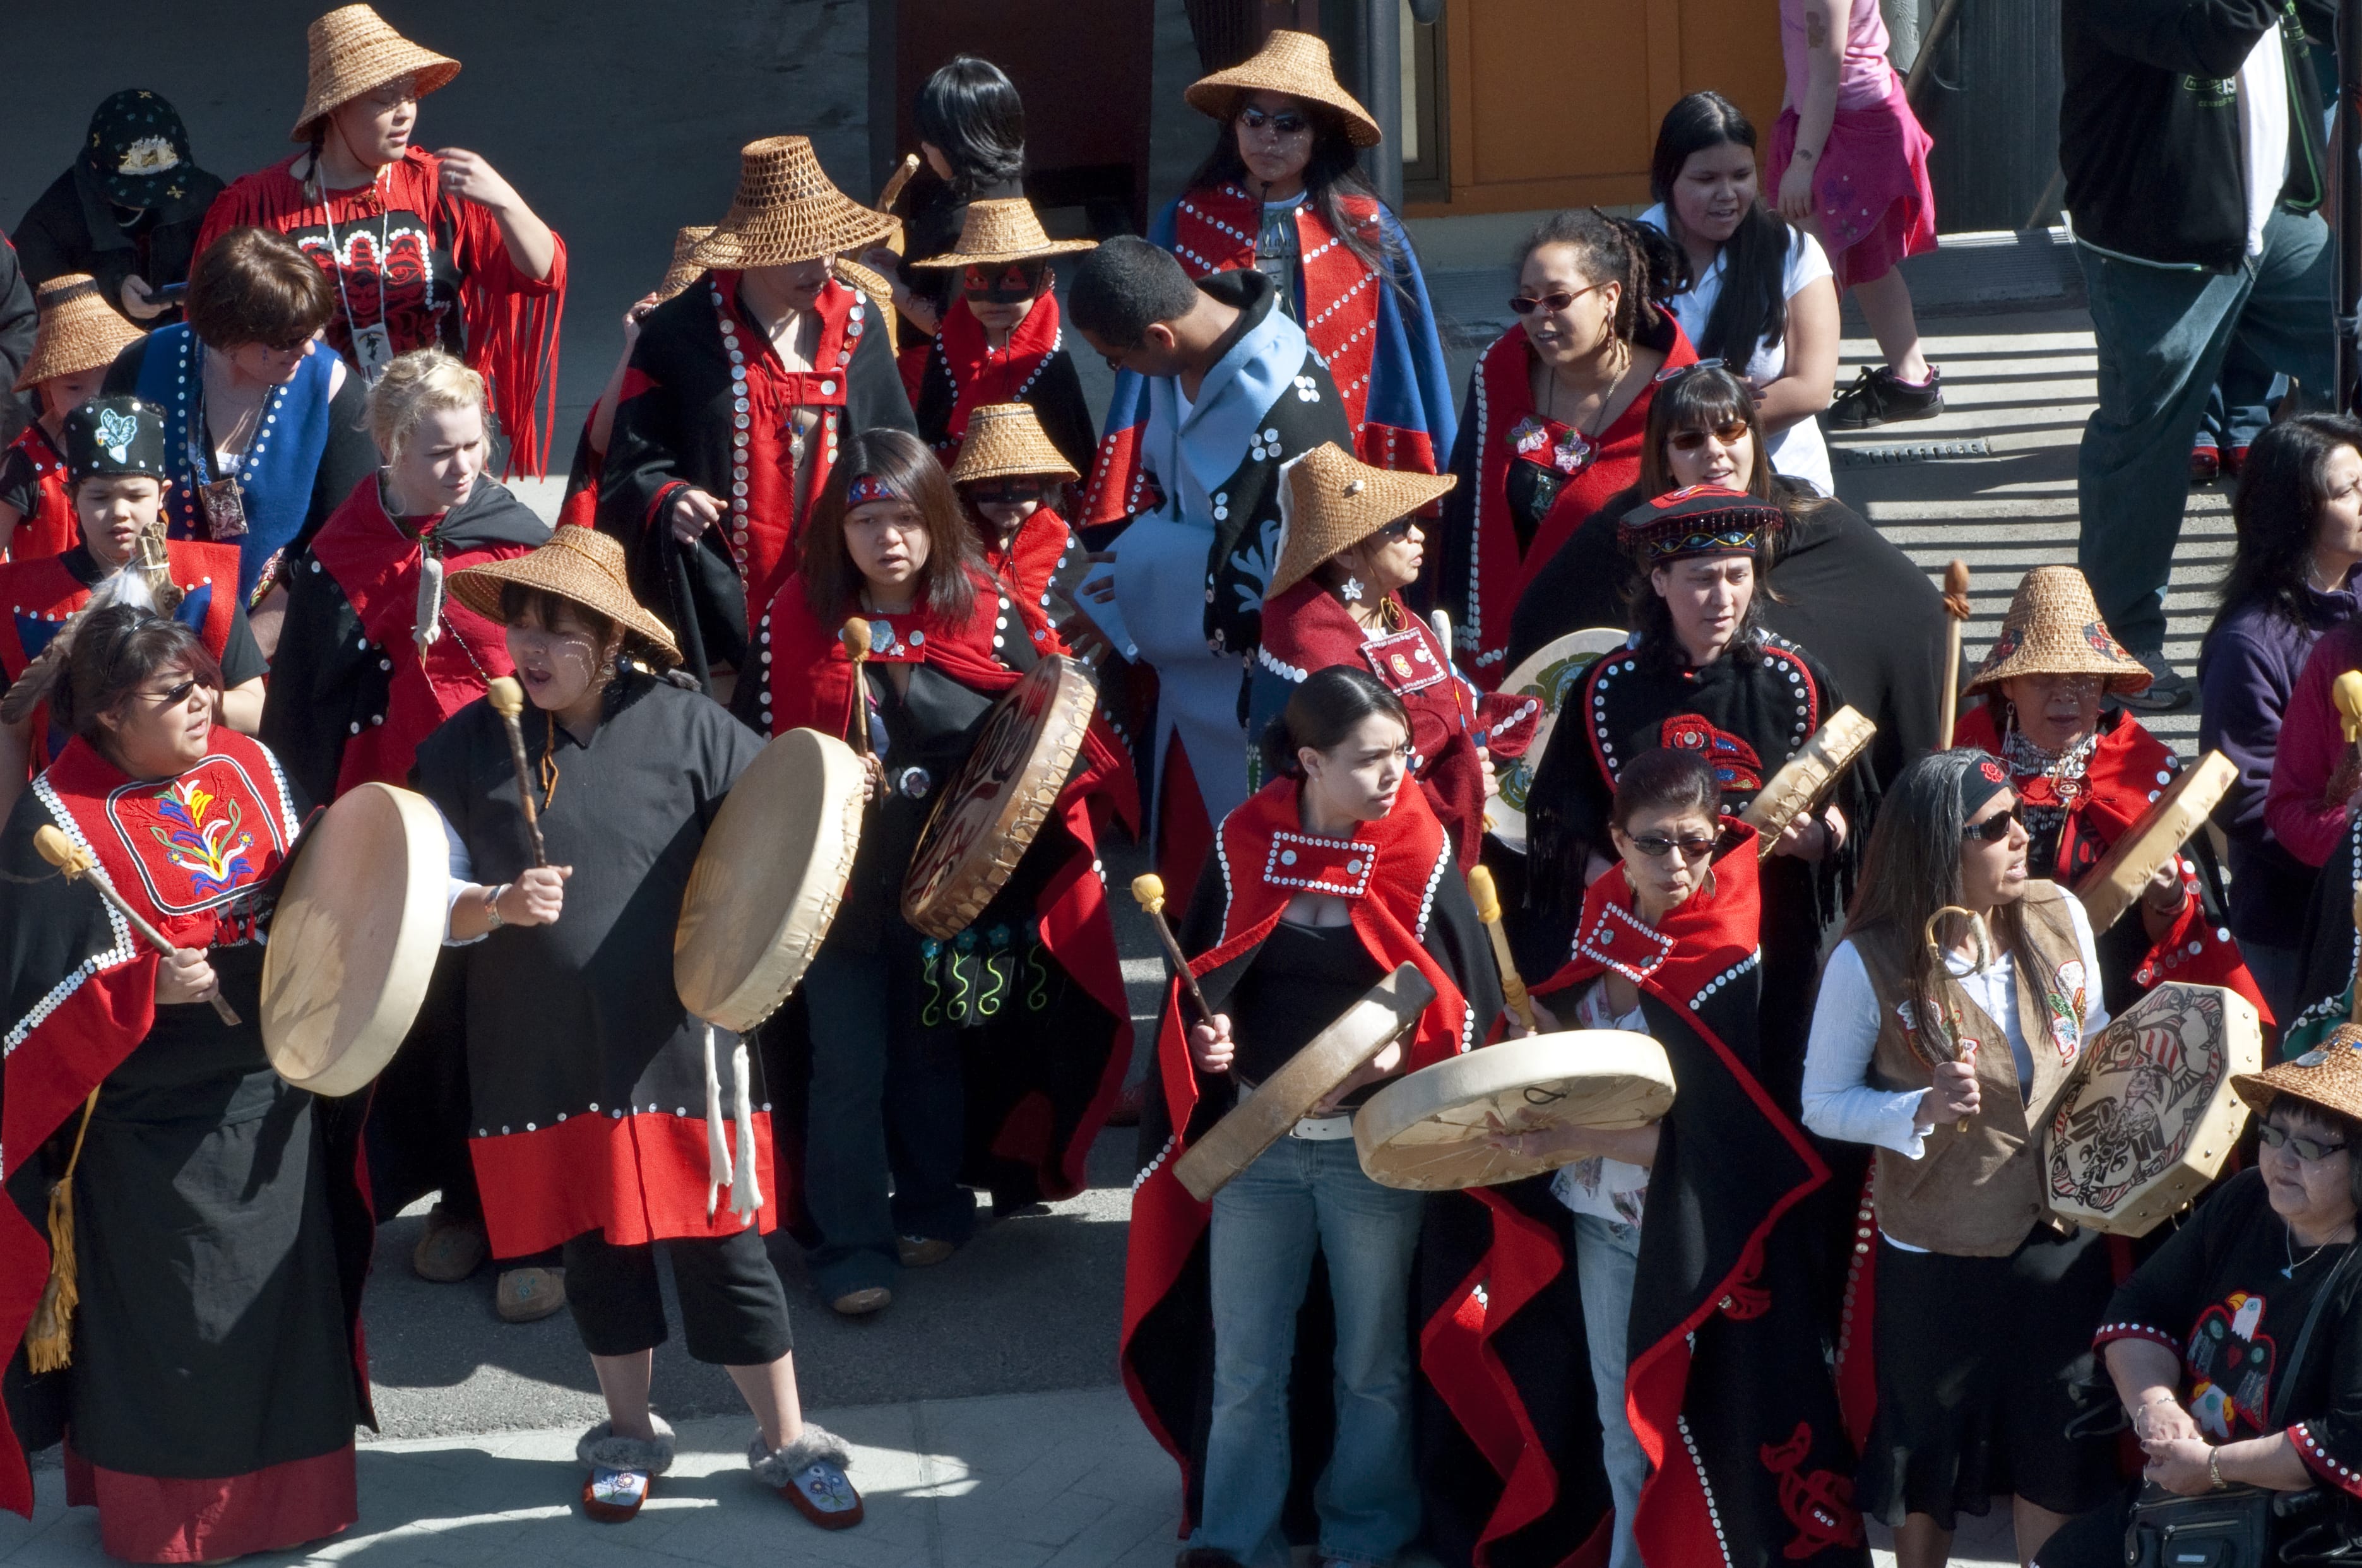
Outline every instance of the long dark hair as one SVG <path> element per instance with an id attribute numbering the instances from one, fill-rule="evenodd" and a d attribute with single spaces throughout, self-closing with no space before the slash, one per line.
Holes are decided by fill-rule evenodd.
<path id="1" fill-rule="evenodd" d="M 1343 210 L 1341 197 L 1360 197 L 1385 205 L 1363 174 L 1342 117 L 1326 105 L 1290 95 L 1292 103 L 1312 121 L 1313 148 L 1303 176 L 1308 200 L 1350 252 L 1393 286 L 1400 287 L 1406 263 L 1382 222 L 1378 226 L 1379 243 L 1374 247 Z M 1185 190 L 1211 189 L 1229 182 L 1247 189 L 1250 177 L 1237 149 L 1237 115 L 1244 94 L 1237 94 L 1219 123 L 1213 148 L 1184 186 Z"/>
<path id="2" fill-rule="evenodd" d="M 941 150 L 951 168 L 950 189 L 965 200 L 1021 179 L 1025 158 L 1025 124 L 1022 102 L 1010 80 L 999 67 L 977 56 L 961 54 L 936 70 L 921 89 L 914 105 L 913 119 L 919 138 Z"/>
<path id="3" fill-rule="evenodd" d="M 2322 513 L 2329 498 L 2327 464 L 2341 446 L 2362 453 L 2362 421 L 2334 414 L 2307 414 L 2268 425 L 2252 443 L 2234 497 L 2233 513 L 2236 536 L 2235 551 L 2222 585 L 2215 626 L 2234 611 L 2260 602 L 2270 614 L 2300 628 L 2310 624 L 2308 591 L 2314 543 Z"/>
<path id="4" fill-rule="evenodd" d="M 1260 741 L 1266 776 L 1301 778 L 1305 773 L 1297 753 L 1305 746 L 1323 753 L 1342 743 L 1354 728 L 1373 713 L 1383 713 L 1402 723 L 1407 735 L 1410 723 L 1399 698 L 1365 671 L 1341 665 L 1319 669 L 1295 689 L 1282 712 L 1268 723 Z"/>
<path id="5" fill-rule="evenodd" d="M 849 488 L 855 478 L 871 477 L 916 507 L 923 521 L 930 545 L 920 595 L 930 613 L 948 620 L 963 620 L 973 611 L 977 580 L 985 570 L 960 502 L 939 460 L 918 437 L 897 428 L 878 427 L 855 434 L 844 443 L 828 480 L 813 504 L 800 542 L 798 565 L 810 610 L 825 620 L 844 614 L 857 602 L 863 579 L 845 545 L 844 532 Z"/>
<path id="6" fill-rule="evenodd" d="M 1745 366 L 1760 348 L 1772 347 L 1784 337 L 1787 312 L 1784 287 L 1787 261 L 1797 237 L 1785 222 L 1762 202 L 1760 193 L 1721 249 L 1722 288 L 1695 346 L 1701 357 L 1721 357 Z M 1691 154 L 1720 145 L 1738 145 L 1755 154 L 1759 147 L 1756 127 L 1738 106 L 1715 91 L 1701 91 L 1677 101 L 1662 119 L 1650 162 L 1650 194 L 1664 208 L 1670 227 L 1679 226 L 1673 193 L 1681 172 Z"/>
<path id="7" fill-rule="evenodd" d="M 1534 252 L 1546 246 L 1567 245 L 1576 251 L 1580 271 L 1594 283 L 1614 282 L 1621 286 L 1612 330 L 1626 343 L 1635 342 L 1641 332 L 1654 328 L 1661 316 L 1658 303 L 1686 285 L 1686 265 L 1677 246 L 1660 231 L 1628 218 L 1611 217 L 1593 207 L 1554 211 L 1527 235 L 1517 251 L 1512 270 L 1519 272 Z"/>
<path id="8" fill-rule="evenodd" d="M 224 679 L 217 661 L 191 627 L 140 605 L 112 604 L 88 613 L 76 627 L 62 676 L 52 685 L 49 697 L 50 722 L 105 751 L 110 741 L 100 722 L 102 716 L 119 713 L 141 686 L 160 673 L 180 669 L 217 691 Z"/>

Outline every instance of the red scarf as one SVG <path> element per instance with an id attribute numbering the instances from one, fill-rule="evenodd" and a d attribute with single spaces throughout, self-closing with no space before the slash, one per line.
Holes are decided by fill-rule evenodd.
<path id="1" fill-rule="evenodd" d="M 21 432 L 11 449 L 21 451 L 28 461 L 37 490 L 35 510 L 19 518 L 6 544 L 6 559 L 28 562 L 56 555 L 72 547 L 79 538 L 78 522 L 67 487 L 68 480 L 62 456 L 38 421 Z"/>
<path id="2" fill-rule="evenodd" d="M 1022 616 L 1037 651 L 1044 655 L 1067 651 L 1050 621 L 1051 580 L 1072 545 L 1072 533 L 1061 516 L 1044 504 L 1025 518 L 1005 548 L 990 544 L 980 545 L 987 568 L 1000 580 Z"/>
<path id="3" fill-rule="evenodd" d="M 1537 995 L 1585 984 L 1612 969 L 1687 1018 L 1702 1034 L 1709 1033 L 1695 1017 L 1695 1003 L 1708 984 L 1748 960 L 1759 946 L 1761 906 L 1757 831 L 1736 819 L 1725 817 L 1720 823 L 1724 839 L 1713 863 L 1711 882 L 1651 926 L 1636 913 L 1634 890 L 1617 866 L 1596 877 L 1588 888 L 1568 961 L 1548 979 L 1531 988 Z"/>
<path id="4" fill-rule="evenodd" d="M 1006 348 L 995 350 L 964 295 L 955 299 L 943 318 L 932 354 L 947 373 L 955 399 L 937 453 L 947 467 L 955 459 L 973 409 L 988 404 L 1021 402 L 1047 362 L 1062 345 L 1061 319 L 1055 296 L 1044 292 L 1013 330 Z M 914 356 L 920 370 L 905 387 L 914 405 L 918 402 L 925 360 Z"/>
<path id="5" fill-rule="evenodd" d="M 809 727 L 843 739 L 852 734 L 857 682 L 851 660 L 841 640 L 844 619 L 825 620 L 811 612 L 800 574 L 790 573 L 773 599 L 760 631 L 767 650 L 769 733 L 775 736 L 791 728 Z M 940 616 L 923 605 L 906 614 L 866 616 L 872 632 L 871 663 L 930 664 L 963 686 L 991 696 L 1006 690 L 1020 678 L 995 655 L 998 586 L 980 573 L 970 573 L 976 588 L 976 601 L 965 623 Z M 848 605 L 847 618 L 859 612 Z"/>
<path id="6" fill-rule="evenodd" d="M 490 679 L 514 673 L 502 627 L 447 594 L 442 612 L 443 635 L 421 657 L 414 637 L 423 547 L 443 517 L 428 521 L 418 542 L 408 537 L 386 513 L 374 476 L 362 481 L 324 525 L 310 547 L 314 558 L 341 586 L 376 651 L 394 667 L 384 721 L 352 736 L 343 749 L 335 793 L 339 797 L 363 782 L 406 784 L 417 745 L 454 712 L 483 695 Z M 531 547 L 500 544 L 442 553 L 446 575 L 473 565 L 523 556 Z"/>

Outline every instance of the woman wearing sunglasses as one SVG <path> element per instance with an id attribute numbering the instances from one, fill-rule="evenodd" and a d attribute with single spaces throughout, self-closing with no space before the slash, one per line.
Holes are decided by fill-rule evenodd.
<path id="1" fill-rule="evenodd" d="M 1264 636 L 1250 676 L 1248 734 L 1262 734 L 1312 672 L 1341 665 L 1370 672 L 1403 703 L 1411 723 L 1411 770 L 1464 865 L 1475 864 L 1490 778 L 1478 745 L 1474 697 L 1451 668 L 1449 653 L 1426 622 L 1405 607 L 1401 595 L 1420 575 L 1426 534 L 1418 514 L 1453 486 L 1451 476 L 1397 474 L 1361 463 L 1333 443 L 1324 443 L 1290 465 L 1284 484 L 1285 540 L 1264 609 Z M 1248 758 L 1251 789 L 1265 782 L 1258 751 Z"/>
<path id="2" fill-rule="evenodd" d="M 1876 1402 L 1853 1497 L 1864 1513 L 1893 1527 L 1900 1568 L 1941 1568 L 1959 1513 L 1984 1514 L 1996 1496 L 2011 1497 L 2019 1561 L 2028 1561 L 2066 1518 L 2103 1502 L 2117 1483 L 2112 1441 L 2065 1435 L 2078 1409 L 2071 1387 L 2092 1371 L 2091 1336 L 2112 1288 L 2109 1248 L 2096 1232 L 2048 1222 L 2039 1133 L 2084 1044 L 2108 1020 L 2091 925 L 2078 900 L 2029 870 L 2029 839 L 2008 771 L 1988 754 L 1959 748 L 1914 762 L 1882 801 L 1842 941 L 1830 955 L 1812 1019 L 1803 1096 L 1805 1125 L 1823 1137 L 1874 1148 L 1875 1289 L 1865 1298 L 1870 1220 L 1860 1224 L 1838 1351 L 1840 1387 L 1874 1385 Z"/>
<path id="3" fill-rule="evenodd" d="M 1153 224 L 1148 238 L 1174 252 L 1193 279 L 1228 271 L 1260 270 L 1275 282 L 1279 306 L 1301 326 L 1340 390 L 1357 454 L 1393 470 L 1436 473 L 1452 448 L 1457 423 L 1445 357 L 1421 271 L 1407 235 L 1359 171 L 1360 151 L 1380 143 L 1380 126 L 1334 78 L 1327 43 L 1311 34 L 1280 28 L 1245 62 L 1197 81 L 1185 93 L 1188 105 L 1220 123 L 1214 147 L 1176 202 Z M 1139 468 L 1137 433 L 1149 414 L 1145 384 L 1138 376 L 1120 374 L 1080 524 L 1087 527 L 1117 523 L 1127 513 Z"/>
<path id="4" fill-rule="evenodd" d="M 2120 708 L 2103 712 L 2104 696 L 2145 690 L 2150 674 L 2112 639 L 2081 572 L 2070 566 L 2035 568 L 2021 580 L 1992 648 L 1966 688 L 1966 696 L 1985 698 L 1962 712 L 1952 742 L 1999 757 L 2023 803 L 2035 867 L 2064 887 L 2080 883 L 2170 784 L 2182 765 L 2173 750 Z M 2162 979 L 2235 988 L 2273 1017 L 2225 924 L 2221 880 L 2208 836 L 2201 833 L 2147 884 L 2136 910 L 2100 935 L 2100 977 L 2110 1010 L 2121 1010 Z"/>
<path id="5" fill-rule="evenodd" d="M 1569 1129 L 1502 1137 L 1503 1146 L 1568 1161 L 1549 1177 L 1431 1198 L 1426 1274 L 1451 1289 L 1424 1302 L 1429 1371 L 1454 1414 L 1495 1405 L 1537 1436 L 1518 1489 L 1456 1483 L 1431 1498 L 1437 1538 L 1485 1537 L 1498 1561 L 1531 1545 L 1585 1540 L 1612 1513 L 1607 1568 L 1711 1562 L 1860 1563 L 1867 1558 L 1849 1507 L 1831 1514 L 1806 1552 L 1780 1494 L 1792 1479 L 1842 1476 L 1851 1466 L 1792 1213 L 1829 1179 L 1827 1168 L 1757 1080 L 1760 901 L 1756 834 L 1721 817 L 1721 791 L 1711 763 L 1693 751 L 1657 747 L 1633 756 L 1619 774 L 1608 830 L 1618 862 L 1592 882 L 1568 963 L 1542 985 L 1567 1027 L 1643 1032 L 1665 1048 L 1679 1092 L 1663 1121 L 1628 1130 Z M 1476 1281 L 1517 1281 L 1492 1290 L 1481 1313 L 1465 1311 Z M 1482 1322 L 1483 1353 L 1468 1343 L 1470 1320 Z M 1563 1412 L 1595 1408 L 1598 1426 Z M 1485 1398 L 1466 1397 L 1471 1367 Z"/>

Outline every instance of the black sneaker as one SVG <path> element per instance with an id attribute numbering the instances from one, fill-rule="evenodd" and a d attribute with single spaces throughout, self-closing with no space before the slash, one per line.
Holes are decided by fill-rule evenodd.
<path id="1" fill-rule="evenodd" d="M 2196 689 L 2180 675 L 2167 660 L 2160 650 L 2132 655 L 2152 674 L 2152 683 L 2139 693 L 2116 693 L 2114 700 L 2122 707 L 2142 712 L 2159 713 L 2176 712 L 2189 707 L 2197 698 Z"/>
<path id="2" fill-rule="evenodd" d="M 1935 417 L 1944 411 L 1939 369 L 1930 367 L 1930 379 L 1925 386 L 1913 386 L 1897 380 L 1890 367 L 1863 367 L 1854 383 L 1835 398 L 1822 419 L 1827 429 L 1859 430 L 1886 423 Z"/>

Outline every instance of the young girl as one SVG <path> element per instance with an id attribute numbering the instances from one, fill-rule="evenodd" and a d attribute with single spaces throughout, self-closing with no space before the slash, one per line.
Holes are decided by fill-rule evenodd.
<path id="1" fill-rule="evenodd" d="M 75 273 L 43 284 L 39 293 L 39 321 L 32 353 L 14 385 L 17 392 L 35 392 L 41 413 L 0 457 L 0 560 L 29 561 L 58 554 L 74 543 L 77 526 L 60 440 L 66 414 L 98 394 L 105 371 L 123 348 L 143 336 L 105 303 L 91 275 Z"/>
<path id="2" fill-rule="evenodd" d="M 1054 601 L 1064 595 L 1071 609 L 1071 596 L 1087 568 L 1085 557 L 1063 515 L 1077 471 L 1050 441 L 1030 405 L 1013 403 L 981 406 L 969 420 L 967 437 L 949 475 L 973 527 L 985 568 L 1004 584 L 1037 647 L 1043 652 L 1064 651 Z"/>

